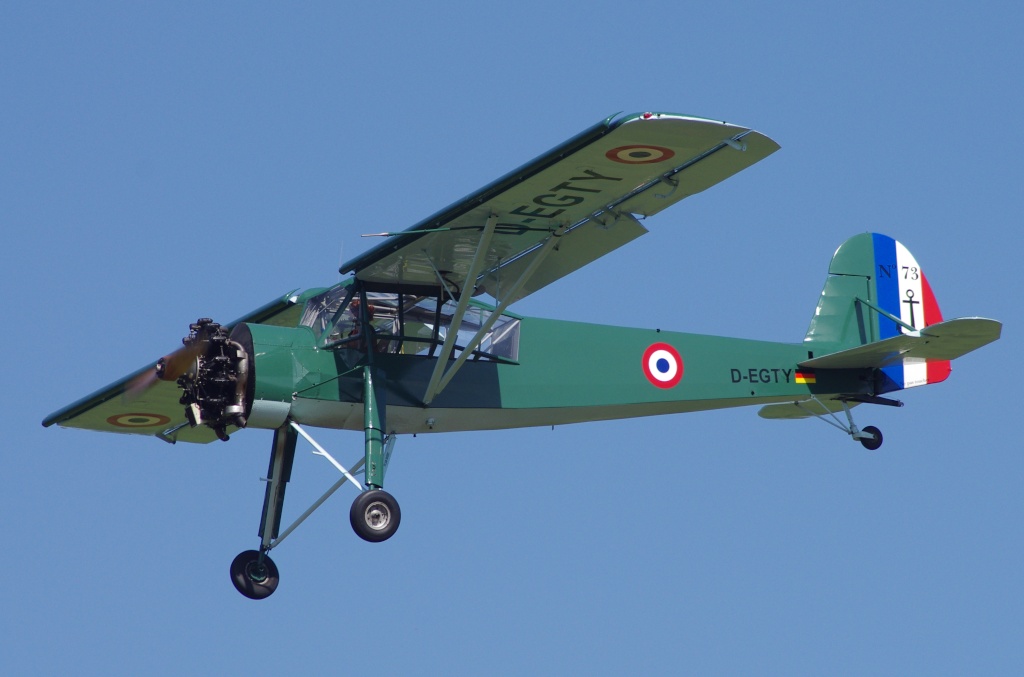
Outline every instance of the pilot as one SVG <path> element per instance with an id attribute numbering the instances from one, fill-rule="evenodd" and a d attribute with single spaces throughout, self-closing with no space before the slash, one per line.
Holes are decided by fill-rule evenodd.
<path id="1" fill-rule="evenodd" d="M 349 310 L 352 316 L 353 327 L 346 336 L 350 337 L 359 337 L 362 333 L 363 325 L 361 313 L 361 303 L 359 299 L 354 299 L 350 305 Z M 350 343 L 350 347 L 361 350 L 366 350 L 366 340 L 361 338 Z M 372 322 L 375 310 L 373 304 L 367 304 L 367 323 Z"/>
<path id="2" fill-rule="evenodd" d="M 349 337 L 359 337 L 362 333 L 361 303 L 359 299 L 352 300 L 349 310 L 352 315 L 353 326 L 347 335 Z M 385 338 L 375 340 L 373 344 L 375 352 L 387 352 L 389 340 Z M 366 350 L 367 343 L 365 339 L 360 338 L 351 342 L 349 346 L 358 350 Z M 375 307 L 368 303 L 366 307 L 366 320 L 368 324 L 373 321 L 375 313 Z M 371 325 L 370 330 L 372 336 L 374 329 Z"/>

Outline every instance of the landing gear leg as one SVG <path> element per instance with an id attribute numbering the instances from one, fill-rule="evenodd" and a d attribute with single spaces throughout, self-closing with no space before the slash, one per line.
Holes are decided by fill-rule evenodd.
<path id="1" fill-rule="evenodd" d="M 280 526 L 286 485 L 290 480 L 297 440 L 297 432 L 287 423 L 275 431 L 272 454 L 268 471 L 268 479 L 259 533 L 261 540 L 261 551 L 265 552 L 269 551 L 272 541 L 277 538 Z"/>
<path id="2" fill-rule="evenodd" d="M 402 516 L 398 503 L 394 497 L 382 490 L 387 463 L 390 457 L 395 438 L 384 436 L 386 407 L 384 389 L 374 384 L 375 370 L 370 366 L 364 366 L 364 429 L 365 451 L 365 479 L 368 490 L 357 496 L 350 510 L 350 524 L 358 536 L 370 542 L 380 542 L 388 539 L 397 531 Z"/>
<path id="3" fill-rule="evenodd" d="M 384 473 L 383 454 L 385 417 L 386 413 L 385 390 L 376 388 L 374 381 L 374 369 L 369 366 L 364 366 L 364 414 L 365 482 L 370 489 L 378 489 L 383 485 Z"/>
<path id="4" fill-rule="evenodd" d="M 290 478 L 298 434 L 288 423 L 275 431 L 259 535 L 261 539 L 260 551 L 249 550 L 239 554 L 232 563 L 230 570 L 233 584 L 241 594 L 251 599 L 264 599 L 276 590 L 279 580 L 278 568 L 267 554 L 278 535 L 286 485 Z"/>
<path id="5" fill-rule="evenodd" d="M 867 449 L 871 451 L 877 450 L 882 444 L 883 438 L 880 430 L 874 426 L 867 426 L 863 429 L 859 429 L 853 420 L 849 404 L 845 401 L 841 401 L 844 410 L 849 424 L 847 431 L 854 440 L 858 441 Z"/>
<path id="6" fill-rule="evenodd" d="M 817 418 L 849 434 L 853 440 L 858 441 L 867 449 L 873 451 L 881 447 L 883 439 L 881 431 L 876 426 L 867 426 L 862 429 L 858 428 L 853 419 L 848 401 L 840 399 L 839 401 L 846 416 L 847 424 L 843 424 L 834 413 L 834 409 L 827 406 L 815 397 L 811 396 L 811 400 L 821 407 L 825 414 L 820 413 L 800 402 L 794 402 L 795 405 Z M 901 403 L 880 398 L 872 398 L 876 403 L 902 406 Z"/>
<path id="7" fill-rule="evenodd" d="M 371 411 L 366 420 L 371 422 L 366 431 L 366 453 L 349 470 L 339 463 L 295 421 L 289 421 L 275 432 L 259 535 L 261 540 L 260 549 L 246 551 L 238 555 L 232 563 L 230 570 L 232 581 L 238 591 L 249 599 L 264 599 L 276 590 L 279 579 L 277 567 L 267 554 L 277 546 L 345 483 L 351 483 L 361 490 L 350 512 L 353 527 L 362 538 L 373 542 L 385 540 L 396 532 L 401 516 L 396 500 L 380 488 L 395 442 L 395 435 L 384 436 L 381 418 Z M 286 484 L 290 479 L 298 435 L 314 446 L 314 454 L 326 458 L 343 476 L 288 527 L 279 533 Z M 376 483 L 367 489 L 354 475 L 366 462 L 367 457 L 376 464 L 374 479 Z M 370 396 L 370 410 L 376 409 L 383 400 L 380 393 Z"/>

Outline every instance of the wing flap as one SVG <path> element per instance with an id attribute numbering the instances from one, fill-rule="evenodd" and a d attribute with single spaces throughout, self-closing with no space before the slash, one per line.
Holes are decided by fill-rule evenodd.
<path id="1" fill-rule="evenodd" d="M 928 360 L 952 360 L 998 339 L 1001 333 L 1001 323 L 990 318 L 960 318 L 934 324 L 919 330 L 918 335 L 903 334 L 876 342 L 804 361 L 798 364 L 801 368 L 830 369 L 880 368 L 893 365 L 909 358 Z"/>
<path id="2" fill-rule="evenodd" d="M 540 253 L 539 247 L 519 257 L 515 261 L 488 271 L 477 286 L 498 299 L 514 301 L 523 298 L 648 232 L 635 218 L 626 213 L 602 223 L 596 220 L 590 220 L 562 236 L 552 251 L 512 299 L 507 299 L 501 289 L 510 287 Z"/>

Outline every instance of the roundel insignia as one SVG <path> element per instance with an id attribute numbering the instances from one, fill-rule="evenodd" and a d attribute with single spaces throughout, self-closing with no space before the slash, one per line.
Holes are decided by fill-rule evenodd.
<path id="1" fill-rule="evenodd" d="M 164 415 L 148 413 L 127 413 L 111 416 L 106 419 L 107 423 L 116 426 L 126 428 L 138 428 L 162 426 L 170 423 L 170 418 Z"/>
<path id="2" fill-rule="evenodd" d="M 660 388 L 672 388 L 681 381 L 684 370 L 683 361 L 678 351 L 668 343 L 654 343 L 646 349 L 642 361 L 642 367 L 645 375 L 652 384 Z"/>
<path id="3" fill-rule="evenodd" d="M 611 161 L 627 164 L 647 164 L 661 162 L 671 159 L 675 154 L 673 150 L 664 147 L 645 145 L 629 145 L 615 148 L 607 151 L 606 156 Z"/>

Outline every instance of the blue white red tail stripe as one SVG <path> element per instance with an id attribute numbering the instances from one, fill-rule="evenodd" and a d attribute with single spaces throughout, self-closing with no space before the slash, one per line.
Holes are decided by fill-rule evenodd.
<path id="1" fill-rule="evenodd" d="M 904 324 L 917 330 L 942 321 L 941 313 L 933 292 L 922 269 L 907 248 L 890 237 L 875 233 L 873 237 L 877 300 L 878 306 L 889 314 L 899 318 Z M 883 372 L 892 380 L 897 388 L 907 388 L 945 380 L 950 371 L 949 361 L 906 358 L 899 364 L 884 368 Z M 886 317 L 879 316 L 879 339 L 886 339 L 911 331 Z"/>

